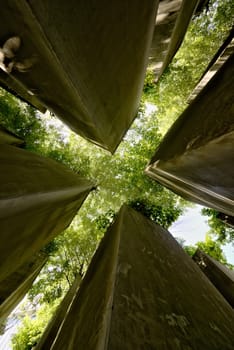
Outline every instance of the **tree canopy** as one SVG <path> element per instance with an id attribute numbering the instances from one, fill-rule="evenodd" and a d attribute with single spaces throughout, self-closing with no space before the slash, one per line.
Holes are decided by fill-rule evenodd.
<path id="1" fill-rule="evenodd" d="M 208 208 L 203 208 L 202 210 L 202 214 L 208 216 L 208 221 L 210 228 L 210 234 L 221 243 L 230 243 L 234 244 L 234 232 L 233 217 L 229 219 L 229 217 L 219 212 L 214 209 Z"/>
<path id="2" fill-rule="evenodd" d="M 194 246 L 190 245 L 185 245 L 185 243 L 183 239 L 178 238 L 178 241 L 186 252 L 192 257 L 198 248 L 204 252 L 205 253 L 212 257 L 216 260 L 230 267 L 233 267 L 229 264 L 228 264 L 227 260 L 222 250 L 220 242 L 213 240 L 211 235 L 207 233 L 204 241 L 200 241 L 195 244 Z"/>

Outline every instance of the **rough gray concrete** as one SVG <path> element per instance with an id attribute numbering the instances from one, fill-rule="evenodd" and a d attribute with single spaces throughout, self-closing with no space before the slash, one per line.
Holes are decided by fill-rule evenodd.
<path id="1" fill-rule="evenodd" d="M 10 132 L 6 129 L 4 127 L 0 126 L 0 145 L 3 144 L 7 144 L 21 147 L 24 143 L 25 142 L 14 134 Z"/>
<path id="2" fill-rule="evenodd" d="M 79 349 L 93 350 L 97 349 L 122 350 L 147 350 L 151 349 L 164 350 L 232 350 L 234 345 L 233 333 L 234 329 L 234 314 L 231 307 L 187 254 L 183 250 L 169 232 L 144 217 L 132 209 L 124 206 L 121 210 L 116 221 L 108 230 L 93 259 L 77 294 L 68 312 L 64 314 L 65 320 L 52 347 L 44 349 L 69 350 Z"/>
<path id="3" fill-rule="evenodd" d="M 39 342 L 35 347 L 34 350 L 49 350 L 56 338 L 60 328 L 63 323 L 65 319 L 70 306 L 78 291 L 81 280 L 81 276 L 77 276 L 71 287 L 67 293 L 56 311 L 54 316 L 49 323 L 41 338 Z"/>
<path id="4" fill-rule="evenodd" d="M 234 154 L 233 150 L 234 138 L 234 53 L 232 53 L 222 66 L 172 126 L 157 149 L 155 154 L 146 170 L 148 175 L 187 199 L 216 209 L 233 217 L 234 211 Z"/>
<path id="5" fill-rule="evenodd" d="M 224 265 L 214 259 L 202 251 L 198 249 L 193 256 L 193 259 L 204 273 L 219 291 L 230 304 L 234 309 L 234 271 L 229 269 Z"/>
<path id="6" fill-rule="evenodd" d="M 26 262 L 21 266 L 14 272 L 1 282 L 0 287 L 0 322 L 4 321 L 17 305 L 23 298 L 31 287 L 35 279 L 46 262 L 48 257 L 44 252 L 40 252 L 31 257 L 30 261 Z"/>
<path id="7" fill-rule="evenodd" d="M 156 80 L 158 80 L 171 62 L 182 42 L 186 33 L 189 24 L 198 4 L 202 5 L 203 1 L 199 0 L 162 0 L 159 4 L 151 47 L 149 58 L 149 67 L 154 70 Z"/>
<path id="8" fill-rule="evenodd" d="M 62 165 L 52 160 L 10 145 L 0 145 L 0 162 L 1 166 L 0 181 L 0 283 L 9 275 L 14 272 L 23 264 L 30 260 L 30 258 L 70 224 L 92 187 L 92 183 L 67 169 Z"/>
<path id="9" fill-rule="evenodd" d="M 32 62 L 31 67 L 24 72 L 17 71 L 17 64 L 9 75 L 24 86 L 27 92 L 51 110 L 77 133 L 108 149 L 113 152 L 131 124 L 136 115 L 142 91 L 158 3 L 158 0 L 149 0 L 145 3 L 141 0 L 128 0 L 127 2 L 103 0 L 99 1 L 74 0 L 68 1 L 33 1 L 15 0 L 2 4 L 1 9 L 2 18 L 0 33 L 0 47 L 12 34 L 21 37 L 22 44 L 15 58 L 16 62 L 22 62 L 26 59 Z"/>

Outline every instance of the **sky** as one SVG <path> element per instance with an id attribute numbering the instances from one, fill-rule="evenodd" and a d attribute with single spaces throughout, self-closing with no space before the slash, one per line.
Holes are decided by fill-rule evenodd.
<path id="1" fill-rule="evenodd" d="M 201 215 L 201 210 L 203 207 L 199 205 L 195 205 L 192 207 L 187 209 L 185 213 L 179 217 L 179 219 L 170 226 L 169 230 L 171 234 L 175 237 L 179 237 L 184 239 L 186 245 L 193 245 L 199 241 L 204 241 L 206 234 L 210 229 L 208 225 L 206 216 Z M 234 246 L 230 244 L 222 247 L 225 255 L 229 263 L 234 265 Z"/>

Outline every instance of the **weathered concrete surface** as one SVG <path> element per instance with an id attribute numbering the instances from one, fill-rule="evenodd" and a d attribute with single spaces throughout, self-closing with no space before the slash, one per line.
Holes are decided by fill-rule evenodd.
<path id="1" fill-rule="evenodd" d="M 234 212 L 234 154 L 233 150 L 234 140 L 234 55 L 232 54 L 208 83 L 173 125 L 160 145 L 146 170 L 148 175 L 187 199 L 214 208 L 223 213 L 233 216 Z"/>
<path id="2" fill-rule="evenodd" d="M 229 216 L 223 213 L 218 212 L 220 213 L 217 214 L 217 218 L 222 221 L 227 225 L 233 228 L 234 228 L 234 216 Z"/>
<path id="3" fill-rule="evenodd" d="M 147 64 L 158 4 L 158 0 L 130 0 L 122 2 L 118 0 L 80 1 L 73 0 L 67 1 L 61 0 L 55 1 L 14 0 L 2 3 L 1 10 L 0 47 L 11 35 L 18 35 L 21 39 L 22 43 L 15 58 L 16 62 L 22 62 L 26 59 L 31 60 L 32 66 L 23 73 L 14 68 L 10 75 L 24 86 L 26 91 L 51 110 L 77 133 L 113 152 L 126 132 L 136 115 L 142 91 L 145 72 Z M 9 86 L 14 90 L 10 81 Z"/>
<path id="4" fill-rule="evenodd" d="M 11 312 L 23 298 L 28 291 L 31 287 L 35 279 L 46 262 L 48 257 L 44 252 L 39 252 L 32 257 L 31 260 L 19 267 L 15 272 L 11 274 L 5 279 L 1 282 L 0 287 L 0 322 L 6 319 Z"/>
<path id="5" fill-rule="evenodd" d="M 14 78 L 12 74 L 11 75 L 5 72 L 1 69 L 0 70 L 0 86 L 2 87 L 9 92 L 15 95 L 15 96 L 28 103 L 39 110 L 40 112 L 44 113 L 46 110 L 46 108 L 40 100 L 29 90 L 18 80 Z"/>
<path id="6" fill-rule="evenodd" d="M 52 345 L 59 331 L 59 329 L 63 323 L 66 318 L 66 315 L 72 302 L 76 295 L 81 281 L 81 277 L 79 275 L 75 280 L 74 282 L 59 306 L 54 316 L 49 323 L 41 338 L 39 342 L 34 348 L 34 350 L 49 350 Z"/>
<path id="7" fill-rule="evenodd" d="M 216 53 L 208 66 L 206 70 L 203 74 L 199 82 L 189 97 L 187 102 L 190 103 L 200 92 L 211 79 L 223 65 L 226 61 L 234 52 L 234 27 L 230 32 L 228 36 L 223 44 Z"/>
<path id="8" fill-rule="evenodd" d="M 193 14 L 198 4 L 201 4 L 205 1 L 193 0 L 164 0 L 160 1 L 155 24 L 154 33 L 149 56 L 149 67 L 154 70 L 157 81 L 158 80 L 172 60 L 183 40 L 190 22 Z"/>
<path id="9" fill-rule="evenodd" d="M 56 162 L 29 152 L 19 148 L 7 145 L 0 145 L 0 217 L 0 283 L 8 276 L 15 271 L 23 264 L 30 260 L 33 254 L 37 252 L 68 226 L 91 189 L 92 185 L 89 181 L 75 174 Z"/>
<path id="10" fill-rule="evenodd" d="M 85 277 L 65 319 L 53 346 L 46 349 L 67 350 L 82 349 L 91 350 L 100 349 L 121 350 L 143 349 L 172 350 L 198 350 L 232 350 L 234 345 L 233 333 L 234 329 L 234 314 L 231 307 L 198 267 L 167 231 L 133 210 L 124 206 L 121 210 L 115 223 L 109 228 L 92 261 Z"/>
<path id="11" fill-rule="evenodd" d="M 161 72 L 164 60 L 167 53 L 175 23 L 180 9 L 181 8 L 182 0 L 178 0 L 170 1 L 165 0 L 159 2 L 158 10 L 156 19 L 155 24 L 153 37 L 150 50 L 149 57 L 149 68 L 154 69 L 157 80 L 161 74 Z"/>
<path id="12" fill-rule="evenodd" d="M 0 145 L 3 144 L 8 144 L 21 147 L 24 143 L 24 141 L 0 125 Z"/>
<path id="13" fill-rule="evenodd" d="M 229 269 L 224 265 L 214 259 L 202 251 L 198 249 L 193 256 L 193 259 L 209 279 L 224 297 L 230 304 L 234 309 L 234 271 Z"/>

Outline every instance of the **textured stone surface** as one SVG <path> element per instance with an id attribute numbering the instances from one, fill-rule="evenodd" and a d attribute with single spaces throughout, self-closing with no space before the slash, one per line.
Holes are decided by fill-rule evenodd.
<path id="1" fill-rule="evenodd" d="M 133 210 L 124 206 L 121 210 L 114 224 L 109 228 L 90 265 L 86 275 L 74 300 L 57 337 L 51 349 L 64 350 L 84 349 L 89 350 L 102 349 L 117 350 L 148 349 L 167 350 L 232 350 L 234 345 L 233 333 L 234 329 L 234 313 L 230 306 L 193 261 L 183 250 L 167 230 L 162 228 Z"/>
<path id="2" fill-rule="evenodd" d="M 146 170 L 148 175 L 187 199 L 216 209 L 221 212 L 233 216 L 234 212 L 234 154 L 233 150 L 234 140 L 234 53 L 232 53 L 222 66 L 209 82 L 172 126 L 164 138 Z"/>
<path id="3" fill-rule="evenodd" d="M 7 318 L 10 313 L 17 305 L 21 301 L 32 285 L 35 279 L 39 273 L 46 261 L 48 257 L 45 253 L 41 252 L 34 255 L 29 261 L 25 263 L 21 266 L 13 273 L 9 275 L 6 279 L 1 282 L 0 287 L 0 322 Z"/>
<path id="4" fill-rule="evenodd" d="M 214 259 L 200 250 L 198 248 L 193 257 L 193 259 L 209 279 L 215 286 L 224 297 L 230 304 L 234 309 L 234 271 L 229 269 L 224 265 Z"/>
<path id="5" fill-rule="evenodd" d="M 223 65 L 230 56 L 234 51 L 234 29 L 233 27 L 223 44 L 219 49 L 210 62 L 206 70 L 203 74 L 199 82 L 189 97 L 187 102 L 190 103 L 200 92 L 211 79 Z"/>
<path id="6" fill-rule="evenodd" d="M 149 66 L 154 69 L 156 79 L 158 80 L 172 60 L 183 40 L 189 24 L 197 5 L 204 1 L 194 0 L 186 1 L 188 0 L 163 0 L 160 1 L 155 25 L 153 38 L 150 51 L 149 62 Z"/>
<path id="7" fill-rule="evenodd" d="M 149 0 L 145 3 L 141 0 L 130 0 L 126 1 L 112 0 L 87 1 L 83 0 L 34 1 L 14 0 L 3 4 L 1 8 L 2 19 L 0 33 L 0 47 L 12 34 L 20 36 L 22 44 L 17 53 L 17 58 L 20 63 L 26 58 L 32 60 L 32 66 L 25 72 L 20 72 L 13 68 L 10 76 L 25 86 L 27 92 L 51 110 L 77 133 L 108 149 L 113 152 L 126 132 L 135 117 L 141 95 L 158 3 L 158 0 Z"/>
<path id="8" fill-rule="evenodd" d="M 17 69 L 17 64 L 10 74 L 0 71 L 0 80 L 1 84 L 19 95 L 40 110 L 47 108 L 51 110 L 78 134 L 107 149 L 114 152 L 119 143 L 130 126 L 136 115 L 142 91 L 145 72 L 149 58 L 150 65 L 154 68 L 157 80 L 159 78 L 174 56 L 182 42 L 196 5 L 205 2 L 201 0 L 160 0 L 130 0 L 126 1 L 112 0 L 49 1 L 45 0 L 12 0 L 1 5 L 2 18 L 0 32 L 0 47 L 12 34 L 21 37 L 22 44 L 17 52 L 15 59 L 16 63 L 31 62 L 30 67 L 22 72 Z"/>
<path id="9" fill-rule="evenodd" d="M 16 147 L 7 145 L 0 145 L 0 162 L 1 166 L 0 181 L 0 283 L 9 275 L 15 271 L 23 264 L 30 260 L 31 257 L 67 227 L 71 222 L 93 185 L 87 180 L 70 171 L 60 164 L 54 161 Z"/>
<path id="10" fill-rule="evenodd" d="M 55 315 L 54 316 L 49 323 L 39 342 L 34 348 L 34 350 L 49 350 L 52 345 L 58 333 L 59 329 L 64 321 L 66 317 L 67 312 L 75 296 L 76 295 L 80 284 L 81 278 L 82 277 L 78 276 L 73 283 L 71 288 L 69 290 L 56 311 Z"/>
<path id="11" fill-rule="evenodd" d="M 29 90 L 18 80 L 14 78 L 12 74 L 9 74 L 0 69 L 0 86 L 2 87 L 6 90 L 22 100 L 23 101 L 28 103 L 39 110 L 40 112 L 44 113 L 46 110 L 46 108 L 40 100 Z"/>
<path id="12" fill-rule="evenodd" d="M 6 129 L 4 127 L 0 126 L 0 145 L 3 144 L 8 144 L 21 147 L 24 143 L 25 142 L 21 139 L 17 137 L 17 136 L 10 132 Z"/>

